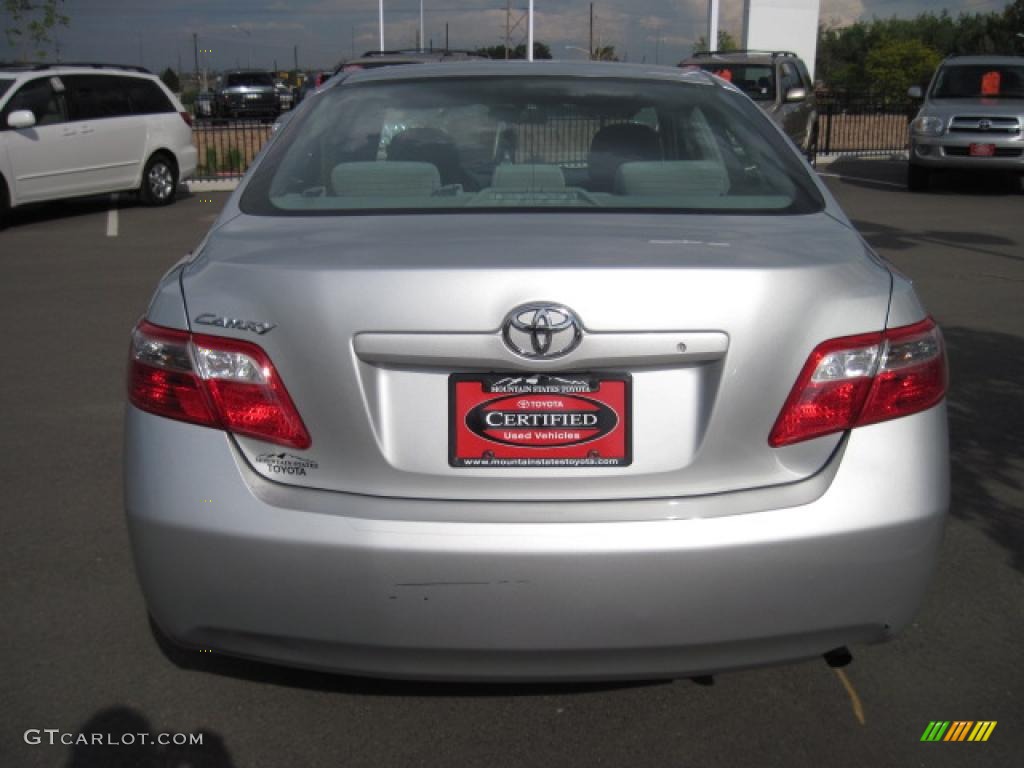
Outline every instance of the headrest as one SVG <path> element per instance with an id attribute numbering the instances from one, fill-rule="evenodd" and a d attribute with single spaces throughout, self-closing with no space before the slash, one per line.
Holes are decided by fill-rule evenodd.
<path id="1" fill-rule="evenodd" d="M 661 162 L 632 162 L 622 164 L 618 169 L 615 188 L 618 194 L 637 196 L 707 195 L 725 195 L 729 188 L 728 174 L 721 165 L 713 161 L 665 161 Z"/>
<path id="2" fill-rule="evenodd" d="M 399 197 L 432 195 L 440 186 L 440 176 L 438 170 L 433 164 L 424 162 L 407 162 L 393 161 L 387 162 L 366 161 L 337 164 L 330 177 L 334 196 L 351 197 Z"/>

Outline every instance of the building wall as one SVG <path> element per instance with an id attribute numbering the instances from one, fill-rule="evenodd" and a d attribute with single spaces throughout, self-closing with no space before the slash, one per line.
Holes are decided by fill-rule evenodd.
<path id="1" fill-rule="evenodd" d="M 818 28 L 820 0 L 744 0 L 744 48 L 760 50 L 783 50 L 795 52 L 806 64 L 813 79 Z"/>

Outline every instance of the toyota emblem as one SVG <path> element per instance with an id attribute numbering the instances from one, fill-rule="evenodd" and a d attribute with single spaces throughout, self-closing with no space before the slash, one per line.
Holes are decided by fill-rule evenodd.
<path id="1" fill-rule="evenodd" d="M 511 351 L 520 356 L 532 359 L 552 359 L 567 355 L 577 347 L 582 339 L 582 328 L 574 313 L 566 307 L 556 304 L 539 302 L 518 306 L 506 316 L 502 329 L 503 339 Z"/>

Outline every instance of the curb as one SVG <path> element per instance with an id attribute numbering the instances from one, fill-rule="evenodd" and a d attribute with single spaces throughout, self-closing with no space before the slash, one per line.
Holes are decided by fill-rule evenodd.
<path id="1" fill-rule="evenodd" d="M 871 154 L 841 153 L 822 154 L 817 157 L 816 162 L 818 167 L 826 166 L 841 160 L 857 160 L 895 162 L 906 162 L 909 158 L 907 151 L 891 151 Z"/>
<path id="2" fill-rule="evenodd" d="M 239 185 L 241 179 L 224 179 L 222 180 L 188 180 L 185 182 L 190 192 L 234 191 Z"/>

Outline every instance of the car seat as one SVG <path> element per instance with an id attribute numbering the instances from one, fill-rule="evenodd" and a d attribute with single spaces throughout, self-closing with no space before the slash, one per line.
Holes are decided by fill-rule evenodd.
<path id="1" fill-rule="evenodd" d="M 588 168 L 591 191 L 609 192 L 613 190 L 617 170 L 622 163 L 636 161 L 661 160 L 662 154 L 658 134 L 648 126 L 635 123 L 617 123 L 602 127 L 595 134 L 591 142 L 588 158 Z"/>

